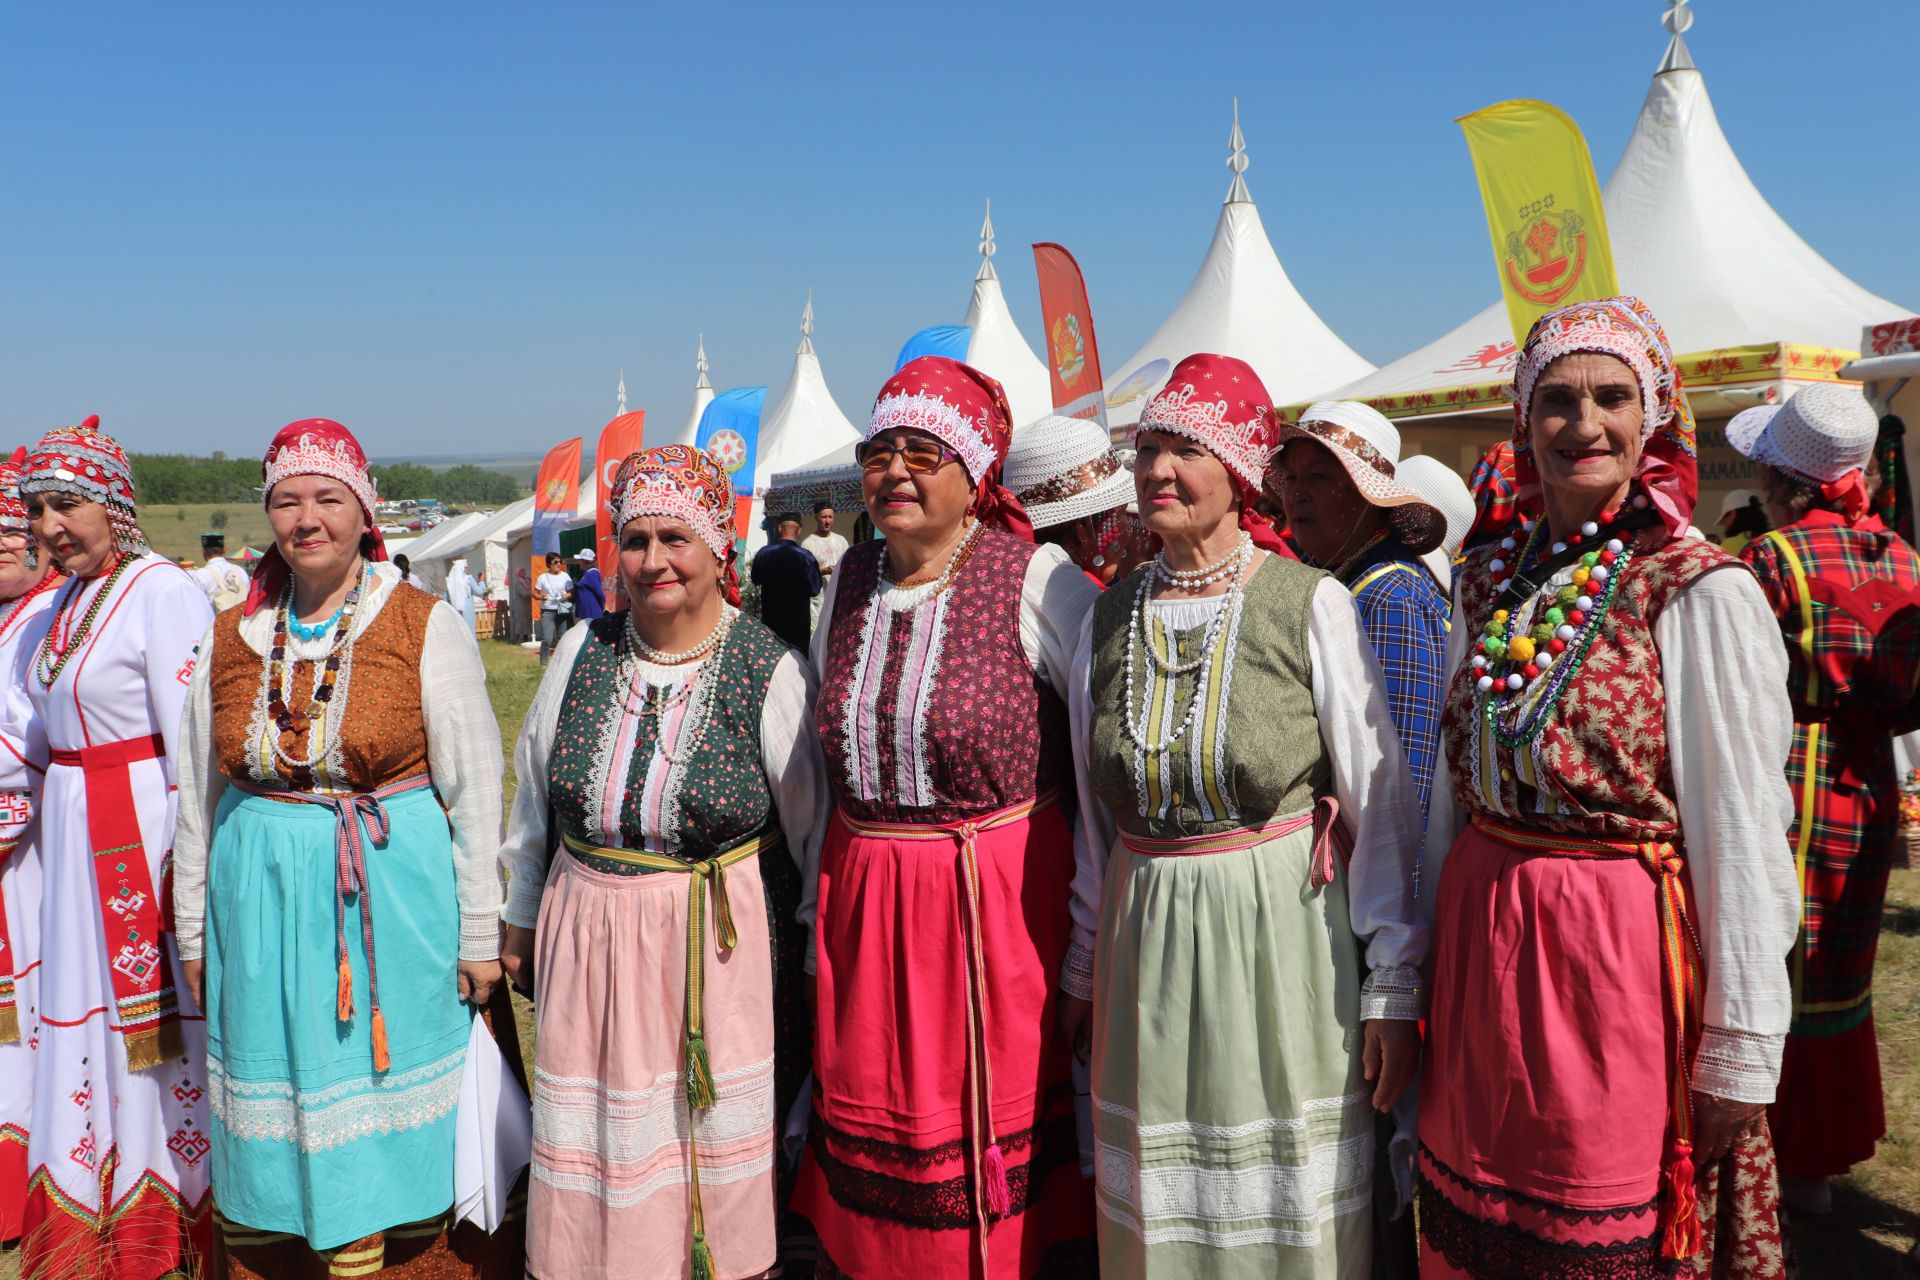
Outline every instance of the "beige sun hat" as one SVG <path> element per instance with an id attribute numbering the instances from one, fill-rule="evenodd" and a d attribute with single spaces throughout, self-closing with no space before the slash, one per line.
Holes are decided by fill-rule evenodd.
<path id="1" fill-rule="evenodd" d="M 1401 443 L 1398 431 L 1388 419 L 1373 407 L 1354 401 L 1323 401 L 1310 405 L 1297 424 L 1281 424 L 1281 451 L 1294 439 L 1308 439 L 1326 447 L 1338 458 L 1366 502 L 1385 511 L 1394 536 L 1414 554 L 1423 556 L 1441 546 L 1448 527 L 1441 509 L 1401 480 L 1397 474 Z"/>
<path id="2" fill-rule="evenodd" d="M 1094 421 L 1054 414 L 1043 417 L 1015 432 L 1004 467 L 1003 484 L 1014 493 L 1035 529 L 1048 528 L 1125 506 L 1134 498 L 1135 488 L 1131 471 L 1114 450 L 1107 430 Z"/>
<path id="3" fill-rule="evenodd" d="M 1420 557 L 1443 589 L 1451 591 L 1453 562 L 1476 518 L 1477 508 L 1472 493 L 1458 473 L 1433 457 L 1415 455 L 1400 461 L 1397 470 L 1397 477 L 1441 512 L 1445 523 L 1445 532 L 1440 546 Z"/>

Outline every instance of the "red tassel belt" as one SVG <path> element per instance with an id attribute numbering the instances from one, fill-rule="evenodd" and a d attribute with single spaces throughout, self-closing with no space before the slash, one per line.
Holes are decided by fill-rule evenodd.
<path id="1" fill-rule="evenodd" d="M 977 855 L 977 837 L 982 833 L 1029 820 L 1035 813 L 1055 803 L 1056 795 L 1050 792 L 961 823 L 929 824 L 861 821 L 841 809 L 837 817 L 855 834 L 899 841 L 954 841 L 959 845 L 962 901 L 965 912 L 968 985 L 967 1045 L 969 1108 L 974 1123 L 968 1127 L 975 1167 L 974 1206 L 982 1268 L 986 1272 L 987 1239 L 991 1223 L 1012 1210 L 1003 1152 L 997 1141 L 992 1110 L 993 1078 L 987 1038 L 987 996 L 984 975 L 985 962 Z"/>
<path id="2" fill-rule="evenodd" d="M 178 994 L 172 984 L 164 933 L 170 931 L 148 862 L 129 774 L 134 763 L 165 758 L 165 739 L 157 735 L 49 752 L 50 765 L 82 770 L 91 856 L 119 1031 L 124 1035 L 129 1071 L 142 1071 L 184 1055 L 184 1041 L 179 1030 Z"/>
<path id="3" fill-rule="evenodd" d="M 335 817 L 336 907 L 336 933 L 338 968 L 336 1020 L 350 1023 L 353 1014 L 352 977 L 346 938 L 346 914 L 349 900 L 356 897 L 368 970 L 371 1038 L 374 1070 L 383 1073 L 391 1066 L 387 1030 L 378 996 L 373 918 L 362 831 L 363 821 L 376 849 L 387 845 L 392 827 L 383 801 L 433 786 L 430 776 L 423 774 L 364 793 L 309 792 L 229 778 L 229 784 L 246 793 L 281 801 L 319 805 L 330 809 Z"/>
<path id="4" fill-rule="evenodd" d="M 1121 841 L 1133 854 L 1150 857 L 1204 856 L 1244 851 L 1310 826 L 1316 828 L 1308 878 L 1314 889 L 1331 883 L 1334 877 L 1336 853 L 1343 865 L 1351 859 L 1352 846 L 1351 837 L 1339 822 L 1339 804 L 1331 795 L 1319 798 L 1311 810 L 1272 819 L 1261 827 L 1239 829 L 1211 835 L 1159 838 L 1122 833 Z"/>
<path id="5" fill-rule="evenodd" d="M 1691 1155 L 1692 1117 L 1688 1075 L 1688 1047 L 1697 1040 L 1701 1021 L 1701 959 L 1686 894 L 1684 856 L 1672 840 L 1661 838 L 1643 841 L 1598 839 L 1516 828 L 1476 816 L 1472 825 L 1490 838 L 1518 849 L 1568 858 L 1630 858 L 1639 860 L 1655 881 L 1660 916 L 1662 959 L 1675 1054 L 1669 1073 L 1674 1140 L 1664 1162 L 1660 1249 L 1667 1259 L 1688 1259 L 1699 1249 L 1700 1235 Z"/>

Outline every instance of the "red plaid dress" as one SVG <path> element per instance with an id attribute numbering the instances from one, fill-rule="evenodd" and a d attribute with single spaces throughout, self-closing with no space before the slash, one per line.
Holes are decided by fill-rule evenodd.
<path id="1" fill-rule="evenodd" d="M 1871 982 L 1888 876 L 1899 831 L 1899 788 L 1892 757 L 1891 736 L 1912 729 L 1912 696 L 1920 668 L 1920 555 L 1871 516 L 1850 527 L 1838 513 L 1816 509 L 1788 528 L 1754 539 L 1743 552 L 1777 614 L 1788 652 L 1796 728 L 1787 774 L 1799 810 L 1792 836 L 1803 892 L 1803 931 L 1791 959 L 1795 1005 L 1772 1124 L 1782 1175 L 1810 1180 L 1838 1174 L 1871 1157 L 1885 1127 L 1880 1071 L 1872 1017 Z"/>

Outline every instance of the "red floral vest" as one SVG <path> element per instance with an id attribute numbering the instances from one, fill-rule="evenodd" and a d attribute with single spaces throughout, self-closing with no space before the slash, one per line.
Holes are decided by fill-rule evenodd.
<path id="1" fill-rule="evenodd" d="M 816 720 L 837 803 L 857 821 L 943 824 L 981 816 L 1056 788 L 1071 770 L 1065 704 L 1035 672 L 1020 641 L 1020 593 L 1035 546 L 988 528 L 950 588 L 911 609 L 891 611 L 880 602 L 882 542 L 860 544 L 841 558 Z"/>
<path id="2" fill-rule="evenodd" d="M 1486 725 L 1475 670 L 1466 662 L 1454 673 L 1447 696 L 1442 734 L 1456 799 L 1467 812 L 1558 832 L 1601 838 L 1669 837 L 1680 827 L 1669 755 L 1661 658 L 1653 639 L 1658 613 L 1676 592 L 1706 573 L 1738 563 L 1715 545 L 1696 538 L 1670 539 L 1658 528 L 1642 531 L 1596 639 L 1537 738 L 1516 750 L 1499 745 Z M 1496 594 L 1486 565 L 1498 551 L 1490 545 L 1470 554 L 1459 571 L 1460 614 L 1456 622 L 1478 637 L 1491 615 Z"/>

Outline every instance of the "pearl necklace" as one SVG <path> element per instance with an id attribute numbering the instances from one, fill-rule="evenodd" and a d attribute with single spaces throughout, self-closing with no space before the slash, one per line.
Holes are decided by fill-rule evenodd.
<path id="1" fill-rule="evenodd" d="M 1136 591 L 1133 623 L 1128 630 L 1122 724 L 1129 739 L 1144 753 L 1159 754 L 1175 746 L 1197 720 L 1206 695 L 1206 679 L 1197 680 L 1184 715 L 1169 737 L 1157 743 L 1150 738 L 1153 694 L 1151 683 L 1144 698 L 1135 699 L 1136 636 L 1145 637 L 1150 660 L 1171 680 L 1210 663 L 1231 621 L 1237 618 L 1245 595 L 1241 573 L 1235 572 L 1223 602 L 1206 624 L 1196 659 L 1177 666 L 1162 659 L 1152 641 L 1148 597 L 1152 573 L 1144 576 Z M 1251 558 L 1251 540 L 1235 555 L 1238 562 Z"/>
<path id="2" fill-rule="evenodd" d="M 673 666 L 685 664 L 703 656 L 718 645 L 731 625 L 727 607 L 723 604 L 719 617 L 714 628 L 695 646 L 680 652 L 667 652 L 654 648 L 639 633 L 634 623 L 634 611 L 630 606 L 627 616 L 626 635 L 631 645 L 640 657 L 656 665 Z"/>
<path id="3" fill-rule="evenodd" d="M 257 702 L 272 757 L 296 776 L 312 773 L 329 759 L 340 739 L 353 671 L 354 625 L 358 606 L 372 578 L 371 567 L 362 562 L 356 582 L 336 616 L 341 623 L 323 660 L 316 662 L 316 679 L 307 710 L 297 715 L 290 710 L 296 661 L 288 661 L 295 585 L 290 578 L 275 609 L 274 627 Z M 306 732 L 308 752 L 304 758 L 287 750 L 282 741 L 287 732 Z M 322 721 L 320 740 L 316 751 L 311 730 L 316 719 Z"/>
<path id="4" fill-rule="evenodd" d="M 1164 549 L 1158 553 L 1152 563 L 1153 576 L 1159 581 L 1176 590 L 1192 593 L 1197 593 L 1212 584 L 1238 574 L 1250 556 L 1253 544 L 1249 534 L 1242 531 L 1234 548 L 1221 559 L 1210 565 L 1194 570 L 1176 570 L 1168 563 Z"/>
<path id="5" fill-rule="evenodd" d="M 718 682 L 715 676 L 737 613 L 723 604 L 721 621 L 699 651 L 711 650 L 711 656 L 701 668 L 689 674 L 683 687 L 662 696 L 637 668 L 637 663 L 629 661 L 628 706 L 629 713 L 652 714 L 655 718 L 658 750 L 671 766 L 677 766 L 689 756 L 697 746 L 710 719 Z M 666 716 L 684 702 L 687 706 L 674 747 L 669 748 L 664 732 Z M 633 695 L 642 685 L 646 688 L 635 708 Z M 639 641 L 629 626 L 629 640 Z M 629 653 L 629 659 L 645 656 Z"/>

